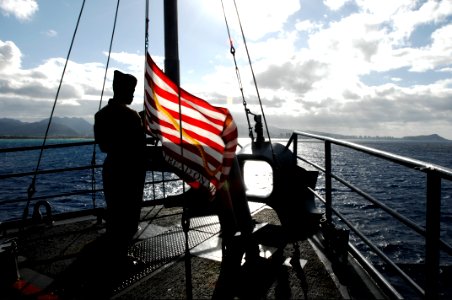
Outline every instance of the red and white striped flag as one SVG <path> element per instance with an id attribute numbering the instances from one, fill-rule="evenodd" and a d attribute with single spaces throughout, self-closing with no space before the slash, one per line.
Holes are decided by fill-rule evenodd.
<path id="1" fill-rule="evenodd" d="M 214 195 L 224 182 L 229 174 L 234 158 L 237 145 L 237 128 L 229 111 L 225 108 L 212 106 L 207 102 L 177 87 L 154 62 L 148 53 L 145 78 L 145 103 L 146 119 L 145 124 L 147 131 L 161 139 L 165 161 L 176 169 L 176 174 L 194 188 L 205 187 Z"/>

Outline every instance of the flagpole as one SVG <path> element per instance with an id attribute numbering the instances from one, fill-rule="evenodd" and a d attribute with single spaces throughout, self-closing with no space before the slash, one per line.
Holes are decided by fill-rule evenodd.
<path id="1" fill-rule="evenodd" d="M 165 73 L 176 85 L 178 89 L 179 105 L 180 140 L 181 156 L 183 156 L 182 126 L 182 119 L 180 92 L 180 69 L 179 62 L 178 39 L 178 19 L 177 0 L 164 0 L 164 25 L 165 47 Z M 182 221 L 182 225 L 185 237 L 185 258 L 186 296 L 189 300 L 193 299 L 192 290 L 191 258 L 188 233 L 190 225 L 190 219 L 187 204 L 187 199 L 184 198 Z M 185 183 L 183 187 L 183 192 L 185 192 Z"/>
<path id="2" fill-rule="evenodd" d="M 178 39 L 178 21 L 177 0 L 164 0 L 164 22 L 165 44 L 165 72 L 170 79 L 178 86 L 180 86 L 180 71 L 179 62 Z"/>
<path id="3" fill-rule="evenodd" d="M 146 0 L 145 5 L 145 42 L 144 61 L 144 74 L 146 74 L 147 63 L 147 59 L 149 44 L 149 0 Z M 143 101 L 143 112 L 145 112 L 145 101 Z M 146 95 L 146 91 L 144 89 L 144 95 Z M 145 88 L 145 85 L 142 87 Z"/>

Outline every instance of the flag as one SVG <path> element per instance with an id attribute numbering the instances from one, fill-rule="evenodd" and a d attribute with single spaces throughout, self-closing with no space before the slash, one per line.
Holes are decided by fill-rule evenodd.
<path id="1" fill-rule="evenodd" d="M 169 165 L 173 166 L 177 175 L 194 188 L 205 187 L 213 194 L 223 185 L 230 171 L 234 158 L 237 145 L 237 128 L 230 113 L 226 108 L 213 106 L 206 101 L 191 94 L 179 87 L 168 78 L 165 74 L 155 63 L 147 53 L 145 80 L 145 110 L 146 114 L 145 125 L 147 132 L 159 138 L 162 143 L 163 152 L 165 160 Z"/>

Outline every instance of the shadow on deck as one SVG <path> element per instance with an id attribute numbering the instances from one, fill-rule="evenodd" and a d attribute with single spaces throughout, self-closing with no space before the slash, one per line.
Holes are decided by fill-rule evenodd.
<path id="1" fill-rule="evenodd" d="M 67 223 L 56 224 L 51 227 L 45 226 L 29 228 L 19 241 L 19 264 L 22 276 L 31 286 L 36 287 L 35 293 L 20 286 L 13 292 L 4 293 L 7 299 L 17 299 L 28 293 L 27 298 L 35 298 L 36 291 L 45 290 L 54 292 L 62 299 L 110 298 L 117 299 L 174 299 L 187 298 L 186 272 L 184 259 L 185 239 L 181 224 L 181 208 L 143 207 L 141 229 L 136 237 L 136 242 L 129 250 L 130 254 L 140 259 L 140 264 L 121 266 L 114 264 L 103 265 L 85 253 L 99 252 L 94 245 L 105 229 L 103 224 L 99 225 L 93 219 Z M 251 204 L 252 214 L 257 223 L 254 235 L 259 244 L 261 260 L 254 265 L 244 264 L 238 276 L 236 294 L 238 298 L 273 299 L 340 299 L 350 296 L 338 287 L 338 282 L 320 259 L 311 240 L 303 240 L 286 243 L 278 218 L 275 212 L 267 206 Z M 220 272 L 221 248 L 220 225 L 216 216 L 192 218 L 189 235 L 192 295 L 194 299 L 211 299 Z"/>

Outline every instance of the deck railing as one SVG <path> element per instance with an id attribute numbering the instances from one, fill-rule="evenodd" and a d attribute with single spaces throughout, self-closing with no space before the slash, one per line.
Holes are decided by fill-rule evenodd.
<path id="1" fill-rule="evenodd" d="M 59 191 L 44 193 L 32 197 L 30 203 L 33 205 L 40 201 L 53 201 L 64 198 L 73 198 L 78 196 L 89 195 L 93 196 L 93 201 L 83 209 L 79 211 L 72 211 L 68 213 L 55 214 L 51 215 L 54 220 L 63 219 L 68 216 L 72 217 L 96 214 L 100 211 L 95 199 L 98 198 L 103 198 L 102 193 L 103 191 L 102 184 L 96 184 L 96 178 L 91 178 L 91 184 L 87 183 L 71 190 L 63 192 Z M 34 171 L 35 166 L 30 165 L 29 170 L 16 172 L 12 172 L 0 174 L 0 181 L 18 178 L 23 178 L 25 183 L 28 178 L 31 184 L 31 178 L 36 174 L 38 181 L 37 185 L 39 191 L 39 182 L 40 176 L 51 174 L 61 174 L 69 172 L 84 171 L 92 172 L 91 177 L 96 172 L 100 174 L 102 163 L 96 162 L 87 163 L 78 161 L 76 166 L 60 168 L 52 167 L 44 168 L 41 166 L 39 170 Z M 161 196 L 156 195 L 155 189 L 151 189 L 151 195 L 149 201 L 144 201 L 144 206 L 162 204 L 167 194 L 164 185 L 170 182 L 181 181 L 177 178 L 167 179 L 163 170 L 159 180 L 155 178 L 153 169 L 148 172 L 152 172 L 151 176 L 147 176 L 146 186 L 159 184 L 163 186 Z M 28 185 L 23 186 L 23 196 L 19 196 L 15 195 L 10 198 L 4 197 L 0 200 L 0 210 L 7 205 L 18 205 L 23 204 L 24 208 L 29 198 L 26 194 Z M 95 145 L 95 141 L 83 141 L 77 142 L 50 144 L 44 146 L 44 150 L 78 147 L 86 147 Z M 0 148 L 0 155 L 15 155 L 18 153 L 25 153 L 32 151 L 40 150 L 42 146 L 26 146 L 22 147 Z M 0 233 L 9 228 L 17 227 L 23 220 L 14 219 L 16 220 L 0 220 Z M 95 160 L 99 161 L 99 155 Z M 86 154 L 90 154 L 89 149 Z M 32 220 L 27 220 L 28 224 Z"/>
<path id="2" fill-rule="evenodd" d="M 286 147 L 293 147 L 293 152 L 298 160 L 308 164 L 324 174 L 325 184 L 323 196 L 318 191 L 311 190 L 325 206 L 325 213 L 327 220 L 331 222 L 334 214 L 358 237 L 395 272 L 410 285 L 417 294 L 428 299 L 439 298 L 439 274 L 440 250 L 452 256 L 452 247 L 440 238 L 441 194 L 441 181 L 447 181 L 452 182 L 452 171 L 448 169 L 353 143 L 328 137 L 303 132 L 295 131 L 287 143 Z M 332 171 L 332 144 L 344 147 L 392 162 L 399 165 L 422 172 L 426 174 L 426 223 L 424 228 L 354 185 Z M 425 286 L 421 287 L 418 283 L 400 268 L 375 245 L 341 213 L 334 201 L 334 193 L 332 187 L 333 179 L 385 212 L 396 220 L 400 222 L 425 239 L 425 274 L 429 274 L 425 279 Z M 304 137 L 322 142 L 324 146 L 323 166 L 308 160 L 298 154 L 298 144 L 304 141 L 298 137 Z M 70 197 L 89 194 L 98 194 L 102 192 L 102 188 L 81 188 L 69 192 L 44 195 L 32 198 L 34 202 L 41 200 L 51 200 L 63 197 Z M 101 168 L 101 164 L 90 164 L 67 168 L 57 168 L 38 170 L 38 175 L 84 170 L 97 170 Z M 75 147 L 94 145 L 94 141 L 46 145 L 45 148 L 52 148 Z M 31 170 L 26 172 L 19 172 L 8 174 L 0 174 L 0 180 L 5 180 L 9 178 L 30 177 L 35 173 Z M 0 149 L 0 154 L 7 153 L 14 153 L 41 149 L 37 146 Z M 12 199 L 3 199 L 0 203 L 0 210 L 7 204 L 27 203 L 28 197 Z M 363 264 L 368 263 L 353 245 L 349 243 L 349 250 L 358 260 L 362 260 Z M 21 220 L 17 220 L 13 222 L 0 222 L 0 232 L 8 227 L 17 225 Z M 163 198 L 150 201 L 148 205 L 163 204 Z M 92 214 L 96 208 L 93 200 L 93 207 L 86 209 L 85 214 Z M 374 272 L 378 278 L 378 271 L 369 263 L 368 272 Z M 164 182 L 153 177 L 152 181 L 145 183 L 150 184 Z M 394 289 L 393 294 L 397 298 L 402 297 Z M 380 277 L 381 282 L 386 281 Z M 24 186 L 24 191 L 28 187 Z"/>
<path id="3" fill-rule="evenodd" d="M 325 183 L 323 196 L 312 190 L 318 199 L 324 202 L 326 221 L 333 222 L 333 213 L 358 237 L 395 272 L 411 286 L 418 295 L 427 299 L 439 299 L 440 257 L 440 249 L 452 257 L 452 247 L 440 238 L 441 194 L 441 181 L 447 181 L 452 182 L 452 171 L 442 167 L 367 147 L 357 144 L 324 136 L 299 131 L 295 131 L 285 147 L 293 146 L 293 152 L 297 159 L 310 165 L 325 175 Z M 332 171 L 332 144 L 344 147 L 392 162 L 399 165 L 422 172 L 426 174 L 426 197 L 425 228 L 417 224 L 359 188 L 355 186 Z M 390 215 L 394 219 L 409 227 L 413 231 L 422 236 L 425 240 L 425 284 L 423 288 L 400 268 L 373 243 L 337 209 L 338 205 L 334 201 L 332 185 L 333 180 L 337 181 Z M 313 139 L 324 143 L 324 150 L 323 167 L 298 155 L 298 144 L 304 141 L 298 137 Z M 357 259 L 362 256 L 354 246 L 349 243 L 349 251 L 356 254 Z M 401 297 L 397 291 L 393 290 L 393 296 L 397 298 Z M 370 267 L 371 272 L 377 269 Z M 377 277 L 379 272 L 374 272 Z"/>

